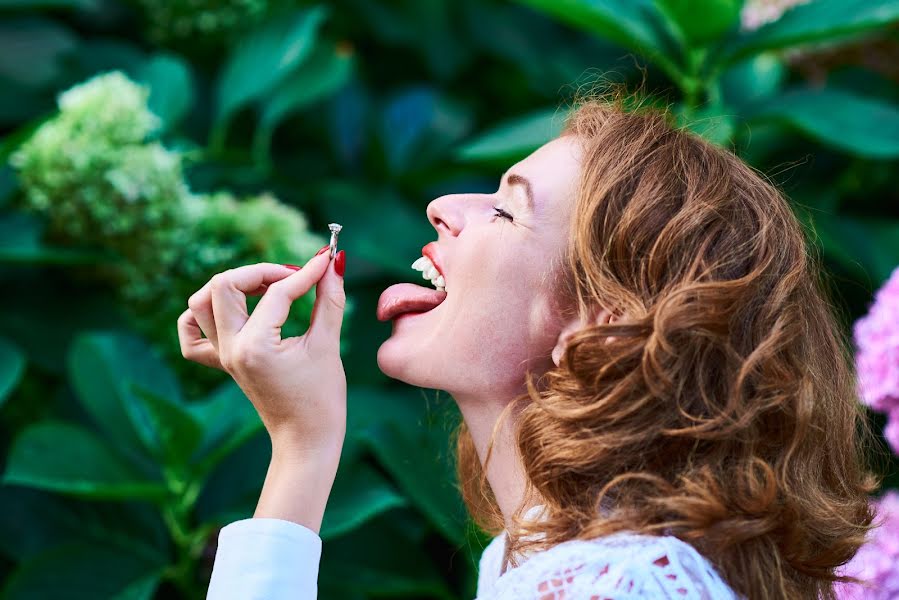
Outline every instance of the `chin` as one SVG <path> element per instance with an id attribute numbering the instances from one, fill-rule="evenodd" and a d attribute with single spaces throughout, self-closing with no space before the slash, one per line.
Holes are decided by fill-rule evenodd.
<path id="1" fill-rule="evenodd" d="M 389 377 L 396 379 L 402 379 L 402 372 L 406 362 L 401 357 L 397 356 L 394 346 L 393 337 L 386 339 L 379 348 L 377 352 L 377 363 L 380 370 Z"/>
<path id="2" fill-rule="evenodd" d="M 413 354 L 408 348 L 404 348 L 402 343 L 394 334 L 382 343 L 377 352 L 377 363 L 380 370 L 387 376 L 414 385 L 418 385 L 411 379 L 415 379 L 414 372 L 416 365 Z"/>
<path id="3" fill-rule="evenodd" d="M 420 357 L 427 351 L 420 348 L 412 348 L 395 334 L 382 343 L 377 352 L 377 363 L 380 370 L 389 377 L 417 387 L 436 389 L 442 389 L 437 381 L 426 372 L 430 368 Z M 438 360 L 438 364 L 443 362 Z"/>

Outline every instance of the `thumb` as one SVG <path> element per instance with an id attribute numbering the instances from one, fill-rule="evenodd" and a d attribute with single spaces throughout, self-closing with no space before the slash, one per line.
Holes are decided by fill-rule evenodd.
<path id="1" fill-rule="evenodd" d="M 326 345 L 339 342 L 346 301 L 343 272 L 345 267 L 345 251 L 341 250 L 328 267 L 325 273 L 316 285 L 316 295 L 311 317 L 310 326 L 307 333 L 307 338 L 312 345 Z"/>

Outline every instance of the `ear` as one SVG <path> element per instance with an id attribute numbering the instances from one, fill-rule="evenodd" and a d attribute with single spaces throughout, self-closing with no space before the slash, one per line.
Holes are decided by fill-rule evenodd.
<path id="1" fill-rule="evenodd" d="M 587 322 L 577 317 L 575 317 L 565 324 L 560 333 L 556 344 L 551 353 L 553 363 L 557 366 L 559 366 L 561 358 L 564 353 L 568 341 L 575 332 L 586 327 Z M 592 318 L 592 322 L 596 324 L 606 324 L 616 322 L 620 317 L 607 309 L 598 307 L 594 312 Z M 615 338 L 610 337 L 608 342 Z"/>

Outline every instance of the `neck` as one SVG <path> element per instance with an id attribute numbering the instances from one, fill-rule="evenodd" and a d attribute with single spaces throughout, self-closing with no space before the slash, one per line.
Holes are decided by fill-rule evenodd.
<path id="1" fill-rule="evenodd" d="M 495 496 L 507 529 L 511 524 L 511 516 L 519 507 L 524 499 L 526 476 L 517 448 L 514 431 L 517 420 L 517 413 L 507 414 L 495 437 L 489 463 L 486 467 L 486 477 Z M 490 438 L 504 406 L 485 402 L 481 399 L 462 400 L 455 398 L 468 428 L 482 465 L 486 463 Z"/>

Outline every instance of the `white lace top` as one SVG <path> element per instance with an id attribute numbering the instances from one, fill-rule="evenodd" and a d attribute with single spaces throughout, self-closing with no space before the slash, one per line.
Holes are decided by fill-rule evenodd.
<path id="1" fill-rule="evenodd" d="M 500 574 L 506 537 L 505 532 L 492 539 L 480 558 L 476 600 L 618 600 L 642 598 L 735 600 L 739 598 L 719 576 L 711 565 L 690 545 L 671 536 L 649 536 L 625 532 L 591 540 L 570 540 L 538 553 L 517 558 L 519 565 Z M 250 518 L 231 523 L 222 530 L 206 600 L 314 600 L 317 594 L 317 577 L 322 545 L 321 540 L 312 530 L 291 521 L 269 518 Z"/>
<path id="2" fill-rule="evenodd" d="M 479 566 L 477 600 L 508 600 L 519 599 L 554 600 L 615 600 L 645 598 L 670 599 L 736 599 L 741 597 L 733 592 L 708 562 L 690 545 L 672 536 L 660 537 L 623 532 L 592 540 L 570 540 L 519 561 L 519 566 L 500 574 L 506 536 L 504 532 L 494 538 L 484 551 Z"/>

